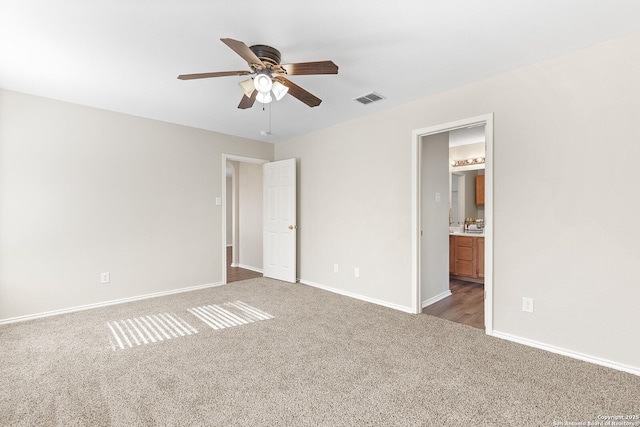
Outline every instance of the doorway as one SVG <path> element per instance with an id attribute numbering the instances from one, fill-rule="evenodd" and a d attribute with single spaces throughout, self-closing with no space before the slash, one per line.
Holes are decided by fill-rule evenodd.
<path id="1" fill-rule="evenodd" d="M 449 232 L 447 249 L 449 264 L 448 296 L 423 308 L 423 313 L 484 330 L 484 280 L 483 273 L 484 235 L 483 231 L 484 215 L 484 160 L 486 155 L 485 130 L 483 126 L 478 126 L 445 132 L 448 137 L 448 176 L 450 181 L 449 206 Z M 469 226 L 465 232 L 465 224 Z"/>
<path id="2" fill-rule="evenodd" d="M 268 160 L 223 154 L 222 159 L 223 180 L 222 203 L 222 260 L 223 284 L 262 276 L 262 219 L 263 215 L 262 204 L 263 194 L 262 165 L 269 162 Z"/>
<path id="3" fill-rule="evenodd" d="M 442 253 L 449 245 L 447 233 L 439 229 L 446 226 L 446 218 L 442 224 L 442 193 L 447 194 L 436 187 L 430 187 L 432 181 L 424 180 L 423 173 L 430 174 L 433 168 L 424 168 L 426 164 L 442 150 L 442 134 L 459 129 L 484 126 L 486 150 L 485 158 L 484 253 L 483 271 L 484 279 L 484 320 L 485 332 L 491 336 L 493 329 L 493 273 L 492 269 L 493 249 L 492 231 L 493 227 L 493 114 L 479 116 L 420 129 L 413 131 L 412 161 L 412 269 L 413 307 L 416 314 L 422 312 L 423 302 L 431 304 L 450 296 L 448 276 L 441 271 L 450 264 L 442 261 Z"/>

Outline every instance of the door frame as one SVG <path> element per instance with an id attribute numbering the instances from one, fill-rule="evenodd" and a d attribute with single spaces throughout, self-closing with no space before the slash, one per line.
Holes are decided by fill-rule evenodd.
<path id="1" fill-rule="evenodd" d="M 484 302 L 485 332 L 489 335 L 493 335 L 493 196 L 493 112 L 482 115 L 413 130 L 412 135 L 412 226 L 412 308 L 416 314 L 422 313 L 421 284 L 421 247 L 420 243 L 422 198 L 421 197 L 421 171 L 422 167 L 421 154 L 421 147 L 422 137 L 468 127 L 485 125 L 485 229 L 484 233 L 485 243 L 485 298 Z"/>
<path id="2" fill-rule="evenodd" d="M 226 176 L 226 169 L 227 161 L 235 161 L 256 164 L 263 164 L 271 162 L 271 160 L 239 156 L 230 154 L 222 153 L 222 170 L 221 174 L 222 180 L 221 184 L 222 192 L 221 190 L 222 226 L 222 240 L 221 244 L 222 248 L 222 284 L 227 284 L 227 269 L 226 250 L 227 233 L 226 228 L 227 220 L 226 209 L 227 205 Z"/>

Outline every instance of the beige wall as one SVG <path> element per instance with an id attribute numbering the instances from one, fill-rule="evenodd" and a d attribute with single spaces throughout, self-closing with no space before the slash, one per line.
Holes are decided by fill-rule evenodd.
<path id="1" fill-rule="evenodd" d="M 410 142 L 403 144 L 412 135 L 393 125 L 395 117 L 388 117 L 384 114 L 349 122 L 285 142 L 276 144 L 277 159 L 298 158 L 298 277 L 304 281 L 347 293 L 364 296 L 374 300 L 405 307 L 409 305 L 410 263 L 410 191 L 411 149 Z M 360 268 L 360 278 L 354 277 L 354 268 Z M 334 263 L 339 264 L 339 273 L 332 272 Z M 376 124 L 378 118 L 384 122 Z"/>
<path id="2" fill-rule="evenodd" d="M 239 164 L 239 266 L 256 271 L 262 271 L 263 263 L 263 165 L 241 162 Z"/>
<path id="3" fill-rule="evenodd" d="M 421 137 L 421 187 L 422 193 L 421 216 L 421 229 L 423 233 L 420 240 L 421 244 L 421 301 L 423 305 L 431 299 L 444 296 L 449 290 L 449 232 L 448 228 L 449 208 L 449 165 L 448 161 L 449 149 L 449 132 L 445 132 Z M 435 199 L 439 192 L 439 202 Z"/>
<path id="4" fill-rule="evenodd" d="M 287 141 L 276 146 L 276 159 L 299 157 L 299 276 L 308 282 L 407 308 L 411 306 L 411 130 L 494 112 L 494 329 L 500 333 L 640 369 L 640 324 L 637 320 L 640 274 L 636 264 L 640 256 L 640 228 L 633 226 L 633 213 L 640 211 L 640 199 L 632 196 L 638 173 L 631 162 L 640 157 L 640 128 L 637 124 L 640 102 L 640 33 L 465 86 Z M 332 263 L 362 268 L 359 280 L 343 268 L 344 273 L 332 273 Z M 521 312 L 522 297 L 535 298 L 535 314 Z"/>
<path id="5" fill-rule="evenodd" d="M 272 159 L 274 147 L 270 144 L 6 91 L 0 91 L 0 319 L 4 319 L 196 286 L 219 283 L 222 279 L 222 211 L 214 202 L 225 190 L 221 167 L 222 153 Z M 111 273 L 111 284 L 100 285 L 100 272 Z"/>

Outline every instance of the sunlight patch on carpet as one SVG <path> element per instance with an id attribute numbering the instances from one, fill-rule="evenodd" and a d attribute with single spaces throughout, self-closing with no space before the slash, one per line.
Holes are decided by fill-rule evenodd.
<path id="1" fill-rule="evenodd" d="M 109 339 L 112 350 L 123 350 L 138 346 L 186 336 L 199 333 L 195 328 L 178 316 L 172 313 L 159 313 L 161 314 L 144 316 L 124 320 L 108 322 L 106 324 L 111 333 Z"/>
<path id="2" fill-rule="evenodd" d="M 268 320 L 273 318 L 273 316 L 241 301 L 229 302 L 218 305 L 205 305 L 188 309 L 187 311 L 195 316 L 204 323 L 210 327 L 217 330 L 229 327 L 238 326 L 263 320 Z"/>

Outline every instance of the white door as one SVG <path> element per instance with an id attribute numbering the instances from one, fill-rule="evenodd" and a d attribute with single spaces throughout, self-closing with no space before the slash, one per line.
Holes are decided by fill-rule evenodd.
<path id="1" fill-rule="evenodd" d="M 297 233 L 296 214 L 296 159 L 289 159 L 263 164 L 264 181 L 264 189 L 263 193 L 264 201 L 263 211 L 264 219 L 263 225 L 264 229 L 263 248 L 263 276 L 294 283 L 296 282 L 296 237 Z"/>

